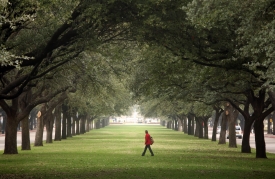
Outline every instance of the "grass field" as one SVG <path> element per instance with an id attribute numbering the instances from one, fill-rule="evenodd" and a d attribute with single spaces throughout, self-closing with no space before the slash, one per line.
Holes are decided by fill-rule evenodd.
<path id="1" fill-rule="evenodd" d="M 93 178 L 100 178 L 109 179 L 113 178 L 124 179 L 145 179 L 149 178 L 162 179 L 172 179 L 217 178 L 222 179 L 227 178 L 252 179 L 256 178 L 269 179 L 274 178 L 275 174 L 275 154 L 267 154 L 268 159 L 255 159 L 255 150 L 252 150 L 252 154 L 241 154 L 240 147 L 232 149 L 225 145 L 218 145 L 217 142 L 211 142 L 210 140 L 200 139 L 156 125 L 114 125 L 100 129 L 91 131 L 83 135 L 75 136 L 71 138 L 50 144 L 44 143 L 44 147 L 34 147 L 29 151 L 19 151 L 19 155 L 0 155 L 0 179 L 27 178 L 41 178 L 45 179 L 56 178 L 60 179 Z M 154 138 L 155 142 L 152 146 L 155 156 L 150 156 L 149 150 L 144 157 L 140 156 L 144 148 L 144 130 L 147 129 Z"/>

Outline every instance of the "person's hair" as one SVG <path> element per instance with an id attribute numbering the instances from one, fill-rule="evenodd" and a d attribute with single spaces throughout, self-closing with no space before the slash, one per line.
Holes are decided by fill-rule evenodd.
<path id="1" fill-rule="evenodd" d="M 148 133 L 148 130 L 145 130 L 145 133 Z"/>

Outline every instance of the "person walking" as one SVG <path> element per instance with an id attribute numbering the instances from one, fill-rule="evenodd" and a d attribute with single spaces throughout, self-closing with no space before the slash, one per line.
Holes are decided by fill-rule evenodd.
<path id="1" fill-rule="evenodd" d="M 148 134 L 148 130 L 145 130 L 145 146 L 144 150 L 142 154 L 142 156 L 144 156 L 147 150 L 147 148 L 148 148 L 151 154 L 151 156 L 154 156 L 154 154 L 151 148 L 151 138 L 149 132 Z"/>

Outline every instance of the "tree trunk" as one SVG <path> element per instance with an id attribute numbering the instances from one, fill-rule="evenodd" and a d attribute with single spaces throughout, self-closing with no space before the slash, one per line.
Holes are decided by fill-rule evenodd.
<path id="1" fill-rule="evenodd" d="M 221 130 L 219 139 L 219 143 L 217 144 L 226 144 L 226 126 L 227 122 L 225 113 L 224 111 L 222 115 Z"/>
<path id="2" fill-rule="evenodd" d="M 16 120 L 15 116 L 7 114 L 7 118 L 5 130 L 5 145 L 4 154 L 18 154 L 17 145 L 17 130 L 18 122 Z"/>
<path id="3" fill-rule="evenodd" d="M 178 121 L 177 117 L 174 117 L 175 126 L 175 130 L 178 131 Z"/>
<path id="4" fill-rule="evenodd" d="M 32 130 L 35 128 L 36 128 L 36 116 L 38 112 L 39 111 L 35 108 L 31 110 L 30 115 L 30 125 L 29 129 Z"/>
<path id="5" fill-rule="evenodd" d="M 72 137 L 71 131 L 72 127 L 71 122 L 71 116 L 68 111 L 67 118 L 67 137 Z"/>
<path id="6" fill-rule="evenodd" d="M 94 118 L 92 118 L 91 121 L 91 130 L 95 129 L 94 128 Z"/>
<path id="7" fill-rule="evenodd" d="M 223 110 L 220 109 L 222 108 L 214 108 L 215 110 L 215 117 L 213 129 L 212 137 L 212 141 L 216 141 L 217 128 L 220 116 L 221 115 Z"/>
<path id="8" fill-rule="evenodd" d="M 62 126 L 62 139 L 66 139 L 67 137 L 66 138 L 67 134 L 66 136 L 67 132 L 66 130 L 67 126 L 66 124 L 67 116 L 67 112 L 65 112 L 63 111 Z"/>
<path id="9" fill-rule="evenodd" d="M 90 130 L 90 118 L 88 115 L 86 118 L 87 123 L 86 121 L 86 132 L 89 132 Z M 105 117 L 103 120 L 103 125 L 105 128 Z"/>
<path id="10" fill-rule="evenodd" d="M 207 116 L 205 117 L 203 117 L 203 121 L 204 135 L 204 139 L 209 139 L 208 134 L 208 123 L 209 117 Z"/>
<path id="11" fill-rule="evenodd" d="M 195 124 L 195 118 L 194 116 L 191 120 L 191 135 L 194 135 L 194 131 L 195 127 L 194 122 Z"/>
<path id="12" fill-rule="evenodd" d="M 0 112 L 2 116 L 2 122 L 3 122 L 0 129 L 0 133 L 4 134 L 5 132 L 5 124 L 7 116 L 6 117 L 6 113 L 0 106 Z"/>
<path id="13" fill-rule="evenodd" d="M 55 139 L 53 140 L 57 141 L 61 141 L 61 106 L 57 106 L 55 109 L 55 114 L 54 112 L 55 118 Z"/>
<path id="14" fill-rule="evenodd" d="M 102 124 L 101 128 L 104 128 L 106 126 L 105 119 L 104 117 L 102 120 Z M 88 116 L 86 117 L 87 123 L 89 123 L 88 120 L 89 122 L 89 117 Z M 88 129 L 88 125 L 86 125 L 86 129 L 88 133 L 89 132 Z"/>
<path id="15" fill-rule="evenodd" d="M 254 127 L 255 131 L 255 136 L 256 152 L 256 158 L 267 158 L 266 153 L 266 148 L 264 136 L 264 129 L 263 120 L 258 120 L 260 119 L 256 120 L 255 121 Z"/>
<path id="16" fill-rule="evenodd" d="M 191 130 L 191 118 L 188 117 L 188 135 L 192 135 L 191 132 L 192 128 Z"/>
<path id="17" fill-rule="evenodd" d="M 195 117 L 193 115 L 189 114 L 188 115 L 188 135 L 193 135 L 194 133 L 192 131 L 192 119 Z"/>
<path id="18" fill-rule="evenodd" d="M 172 123 L 173 122 L 169 121 L 167 123 L 167 128 L 170 129 L 171 129 L 171 125 Z"/>
<path id="19" fill-rule="evenodd" d="M 178 131 L 179 129 L 179 122 L 177 121 L 179 121 L 177 117 L 175 117 L 175 131 Z"/>
<path id="20" fill-rule="evenodd" d="M 197 119 L 196 121 L 198 122 L 195 124 L 199 125 L 195 127 L 197 128 L 198 126 L 198 136 L 199 138 L 203 138 L 203 120 L 200 118 L 202 117 L 198 118 Z"/>
<path id="21" fill-rule="evenodd" d="M 83 130 L 83 134 L 87 133 L 86 132 L 86 127 L 85 129 L 86 125 L 85 125 L 87 121 L 87 119 L 85 118 L 83 118 L 82 126 L 83 124 L 82 128 Z M 101 121 L 99 119 L 99 127 L 100 129 L 100 125 Z"/>
<path id="22" fill-rule="evenodd" d="M 77 119 L 76 122 L 76 135 L 79 135 L 80 133 L 79 127 L 80 129 L 79 119 Z"/>
<path id="23" fill-rule="evenodd" d="M 183 132 L 186 134 L 188 134 L 187 121 L 187 117 L 186 116 L 182 117 L 184 118 L 183 121 L 184 119 L 183 126 Z"/>
<path id="24" fill-rule="evenodd" d="M 106 118 L 106 126 L 109 126 L 110 121 L 110 117 Z M 125 121 L 124 122 L 125 124 Z"/>
<path id="25" fill-rule="evenodd" d="M 85 132 L 85 120 L 83 115 L 80 120 L 80 134 L 84 134 Z M 98 119 L 98 121 L 99 121 L 99 120 Z M 98 125 L 98 122 L 97 123 Z"/>
<path id="26" fill-rule="evenodd" d="M 256 158 L 266 158 L 266 152 L 264 134 L 264 127 L 263 122 L 266 116 L 267 117 L 273 110 L 274 112 L 274 93 L 268 93 L 269 95 L 269 99 L 266 98 L 266 93 L 265 89 L 261 89 L 257 97 L 255 96 L 253 90 L 249 91 L 247 104 L 245 105 L 246 113 L 244 113 L 245 120 L 246 124 L 247 122 L 252 124 L 254 120 L 254 126 L 255 137 L 256 149 Z M 249 142 L 248 131 L 250 132 L 251 126 L 248 125 L 248 129 L 244 129 L 245 135 L 248 135 L 243 137 L 246 137 L 244 138 L 243 138 L 243 142 L 245 141 Z M 249 102 L 253 108 L 253 115 L 249 114 L 248 106 Z M 272 107 L 267 107 L 267 104 L 271 101 L 272 103 Z M 250 144 L 245 144 L 248 145 Z"/>
<path id="27" fill-rule="evenodd" d="M 172 130 L 174 130 L 175 124 L 175 122 L 172 118 L 171 124 Z"/>
<path id="28" fill-rule="evenodd" d="M 53 143 L 52 137 L 53 127 L 54 120 L 54 116 L 51 111 L 48 111 L 48 114 L 44 117 L 47 119 L 45 119 L 47 135 L 46 133 L 46 143 Z"/>
<path id="29" fill-rule="evenodd" d="M 29 120 L 27 115 L 21 122 L 22 129 L 22 133 L 21 138 L 22 136 L 21 150 L 31 150 L 30 143 L 30 139 L 29 124 Z"/>
<path id="30" fill-rule="evenodd" d="M 75 136 L 76 135 L 75 128 L 75 120 L 76 119 L 72 118 L 73 119 L 71 128 L 72 130 L 72 136 Z"/>
<path id="31" fill-rule="evenodd" d="M 198 118 L 195 119 L 196 126 L 194 134 L 195 137 L 199 137 L 199 129 L 200 127 Z"/>
<path id="32" fill-rule="evenodd" d="M 243 153 L 251 153 L 250 140 L 250 135 L 251 127 L 253 123 L 253 120 L 245 120 L 243 132 L 242 146 L 241 151 Z"/>
<path id="33" fill-rule="evenodd" d="M 67 127 L 66 120 L 67 122 L 68 114 L 68 106 L 64 104 L 62 104 L 62 111 L 63 115 L 62 120 L 62 139 L 66 139 L 67 137 L 67 130 L 66 132 Z"/>
<path id="34" fill-rule="evenodd" d="M 224 107 L 225 108 L 225 112 L 227 119 L 229 126 L 228 124 L 229 130 L 228 128 L 229 134 L 229 147 L 232 148 L 237 148 L 236 136 L 235 123 L 236 122 L 235 117 L 235 112 L 238 110 L 234 110 L 233 106 L 228 102 L 227 102 Z"/>
<path id="35" fill-rule="evenodd" d="M 72 124 L 72 136 L 75 136 L 76 134 L 76 130 L 75 132 L 76 126 L 75 128 L 76 122 L 76 117 L 77 119 L 76 114 L 75 112 L 72 117 L 72 121 L 73 119 Z"/>
<path id="36" fill-rule="evenodd" d="M 183 125 L 184 127 L 183 120 L 184 122 L 183 118 L 179 118 L 178 122 L 179 120 L 179 131 L 183 132 L 183 128 L 184 130 Z"/>
<path id="37" fill-rule="evenodd" d="M 36 131 L 35 138 L 34 146 L 43 146 L 43 129 L 44 131 L 43 117 L 38 115 L 37 118 L 37 127 Z M 42 115 L 45 110 L 42 109 L 42 111 L 41 109 L 42 113 L 41 111 Z M 44 108 L 46 107 L 41 107 Z"/>

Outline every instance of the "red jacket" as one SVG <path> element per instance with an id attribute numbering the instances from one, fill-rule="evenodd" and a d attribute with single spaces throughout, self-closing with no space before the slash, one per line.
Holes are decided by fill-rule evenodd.
<path id="1" fill-rule="evenodd" d="M 145 145 L 151 145 L 151 141 L 150 134 L 148 133 L 146 134 L 145 135 Z"/>

